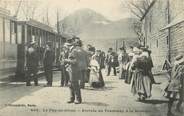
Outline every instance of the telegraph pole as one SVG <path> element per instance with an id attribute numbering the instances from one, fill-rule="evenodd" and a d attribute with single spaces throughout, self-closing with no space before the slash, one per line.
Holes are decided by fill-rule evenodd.
<path id="1" fill-rule="evenodd" d="M 171 64 L 171 34 L 170 36 L 171 31 L 169 27 L 168 30 L 168 60 Z M 168 17 L 167 15 L 168 23 L 169 25 L 170 21 L 170 4 L 169 0 L 167 0 L 167 9 Z"/>

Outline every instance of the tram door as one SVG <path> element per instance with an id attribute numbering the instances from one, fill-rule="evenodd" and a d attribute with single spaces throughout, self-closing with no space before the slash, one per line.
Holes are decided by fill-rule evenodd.
<path id="1" fill-rule="evenodd" d="M 17 67 L 16 76 L 19 81 L 19 78 L 22 82 L 25 78 L 25 46 L 24 42 L 25 44 L 24 38 L 25 40 L 25 30 L 24 25 L 17 25 Z"/>

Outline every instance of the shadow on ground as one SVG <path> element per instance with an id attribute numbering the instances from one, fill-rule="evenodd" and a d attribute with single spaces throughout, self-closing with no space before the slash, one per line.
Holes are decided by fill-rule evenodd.
<path id="1" fill-rule="evenodd" d="M 88 105 L 93 106 L 109 106 L 109 104 L 98 102 L 84 102 L 82 103 Z"/>
<path id="2" fill-rule="evenodd" d="M 153 99 L 149 100 L 146 100 L 141 102 L 148 104 L 155 104 L 153 105 L 158 104 L 168 103 L 168 100 L 162 100 Z"/>
<path id="3" fill-rule="evenodd" d="M 85 90 L 89 90 L 98 91 L 106 91 L 111 90 L 117 87 L 108 87 L 98 88 L 86 87 Z"/>

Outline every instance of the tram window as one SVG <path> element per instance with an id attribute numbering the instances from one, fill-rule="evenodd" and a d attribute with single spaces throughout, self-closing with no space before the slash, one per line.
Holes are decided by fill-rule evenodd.
<path id="1" fill-rule="evenodd" d="M 10 20 L 5 20 L 5 42 L 10 43 Z"/>
<path id="2" fill-rule="evenodd" d="M 3 18 L 0 17 L 0 42 L 3 42 Z"/>
<path id="3" fill-rule="evenodd" d="M 39 46 L 42 46 L 42 37 L 40 35 L 39 42 Z"/>
<path id="4" fill-rule="evenodd" d="M 17 43 L 20 44 L 22 43 L 22 26 L 21 25 L 17 25 Z"/>
<path id="5" fill-rule="evenodd" d="M 15 27 L 15 22 L 11 22 L 11 44 L 16 44 L 16 27 L 15 29 L 16 25 Z"/>
<path id="6" fill-rule="evenodd" d="M 35 35 L 32 35 L 32 37 L 31 41 L 35 42 L 36 40 Z"/>
<path id="7" fill-rule="evenodd" d="M 0 59 L 4 58 L 3 57 L 3 20 L 0 16 Z"/>

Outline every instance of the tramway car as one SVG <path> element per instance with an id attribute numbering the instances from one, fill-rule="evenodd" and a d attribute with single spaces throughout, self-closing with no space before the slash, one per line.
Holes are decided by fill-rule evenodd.
<path id="1" fill-rule="evenodd" d="M 42 69 L 43 65 L 42 60 L 43 62 L 43 59 L 44 49 L 47 42 L 52 42 L 53 49 L 55 52 L 55 57 L 57 57 L 59 52 L 57 51 L 61 49 L 60 48 L 63 42 L 64 42 L 62 36 L 59 35 L 55 32 L 52 30 L 54 29 L 49 26 L 44 24 L 36 21 L 35 20 L 31 20 L 27 21 L 18 21 L 16 22 L 17 42 L 18 43 L 17 48 L 17 64 L 16 73 L 16 77 L 23 77 L 25 73 L 26 56 L 26 52 L 27 46 L 31 43 L 29 42 L 35 41 L 38 47 L 39 57 L 39 61 L 40 69 Z M 56 63 L 58 61 L 55 61 L 55 65 Z"/>
<path id="2" fill-rule="evenodd" d="M 43 65 L 42 60 L 43 62 L 43 55 L 45 46 L 48 41 L 52 42 L 53 48 L 55 52 L 56 60 L 60 52 L 59 52 L 61 47 L 65 40 L 63 37 L 55 32 L 52 27 L 49 26 L 34 20 L 24 21 L 19 21 L 7 15 L 10 13 L 7 11 L 2 11 L 2 9 L 0 9 L 0 76 L 5 75 L 3 76 L 11 75 L 9 74 L 15 75 L 16 79 L 19 80 L 24 80 L 26 70 L 26 50 L 31 41 L 35 41 L 38 47 L 39 55 L 39 62 L 40 70 L 42 69 Z M 58 61 L 55 61 L 55 65 L 56 63 Z"/>

